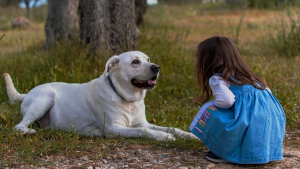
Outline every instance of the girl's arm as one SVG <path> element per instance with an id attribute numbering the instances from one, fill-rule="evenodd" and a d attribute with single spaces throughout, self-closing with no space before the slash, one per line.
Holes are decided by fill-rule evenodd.
<path id="1" fill-rule="evenodd" d="M 231 107 L 235 102 L 235 97 L 231 90 L 228 88 L 230 87 L 229 83 L 223 80 L 222 77 L 218 76 L 213 76 L 209 79 L 209 83 L 213 94 L 214 95 L 215 105 L 220 108 L 227 109 Z"/>

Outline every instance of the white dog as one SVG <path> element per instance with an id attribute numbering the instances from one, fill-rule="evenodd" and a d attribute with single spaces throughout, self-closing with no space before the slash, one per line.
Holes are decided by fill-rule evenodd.
<path id="1" fill-rule="evenodd" d="M 174 135 L 189 138 L 196 138 L 193 134 L 174 128 L 156 126 L 147 122 L 145 114 L 145 110 L 144 99 L 147 89 L 152 89 L 155 87 L 160 67 L 150 62 L 149 58 L 144 53 L 137 51 L 131 51 L 112 57 L 107 61 L 104 73 L 99 78 L 83 84 L 70 84 L 58 82 L 39 85 L 33 89 L 27 94 L 21 94 L 17 92 L 8 73 L 4 73 L 10 103 L 21 102 L 21 112 L 23 116 L 22 121 L 14 127 L 21 132 L 26 133 L 35 133 L 35 130 L 28 128 L 32 122 L 38 121 L 47 128 L 54 128 L 63 130 L 79 132 L 81 134 L 103 136 L 113 138 L 119 135 L 125 137 L 145 137 L 154 138 L 158 140 L 174 140 Z"/>

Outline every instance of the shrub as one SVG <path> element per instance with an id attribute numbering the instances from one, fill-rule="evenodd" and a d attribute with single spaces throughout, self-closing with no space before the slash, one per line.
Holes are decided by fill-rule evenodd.
<path id="1" fill-rule="evenodd" d="M 248 7 L 253 8 L 265 8 L 269 9 L 271 8 L 275 8 L 277 5 L 278 0 L 262 0 L 264 1 L 258 0 L 248 0 Z"/>
<path id="2" fill-rule="evenodd" d="M 224 0 L 226 5 L 235 6 L 246 6 L 250 8 L 267 9 L 273 9 L 285 7 L 295 6 L 299 6 L 300 4 L 298 0 Z"/>
<path id="3" fill-rule="evenodd" d="M 280 56 L 299 56 L 300 52 L 300 17 L 299 13 L 297 17 L 293 14 L 291 12 L 287 12 L 287 16 L 281 16 L 280 20 L 278 20 L 274 28 L 278 31 L 277 32 L 274 36 L 272 31 L 269 31 L 269 40 L 271 47 L 274 52 Z"/>

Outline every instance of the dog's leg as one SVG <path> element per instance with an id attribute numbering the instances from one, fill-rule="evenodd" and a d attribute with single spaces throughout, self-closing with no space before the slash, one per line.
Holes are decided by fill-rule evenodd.
<path id="1" fill-rule="evenodd" d="M 177 128 L 171 127 L 166 127 L 158 126 L 148 123 L 144 126 L 147 128 L 158 131 L 161 131 L 173 134 L 174 135 L 179 137 L 188 138 L 198 139 L 194 134 L 181 130 Z"/>
<path id="2" fill-rule="evenodd" d="M 37 132 L 33 129 L 28 128 L 29 125 L 33 122 L 43 117 L 49 109 L 54 104 L 54 100 L 52 98 L 46 97 L 41 98 L 37 97 L 37 98 L 25 100 L 25 107 L 21 107 L 24 109 L 21 111 L 26 111 L 22 114 L 24 114 L 22 121 L 17 125 L 15 127 L 17 130 L 25 134 L 33 134 Z M 26 101 L 28 102 L 30 103 L 26 103 Z"/>
<path id="3" fill-rule="evenodd" d="M 103 132 L 106 137 L 113 138 L 120 136 L 129 138 L 142 137 L 146 137 L 155 139 L 160 141 L 163 140 L 175 140 L 174 136 L 172 134 L 161 131 L 157 131 L 142 127 L 136 127 L 134 128 L 130 127 L 126 127 L 118 125 L 114 125 L 106 128 L 104 132 Z"/>

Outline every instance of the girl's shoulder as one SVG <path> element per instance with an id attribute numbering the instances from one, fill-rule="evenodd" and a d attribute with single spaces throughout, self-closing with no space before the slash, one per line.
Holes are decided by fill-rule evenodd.
<path id="1" fill-rule="evenodd" d="M 210 86 L 214 86 L 222 84 L 226 85 L 228 87 L 231 85 L 226 81 L 219 75 L 213 75 L 211 78 L 210 76 L 209 83 Z"/>
<path id="2" fill-rule="evenodd" d="M 209 83 L 211 83 L 223 81 L 225 80 L 221 77 L 223 76 L 217 75 L 213 75 L 213 76 L 209 78 Z"/>

